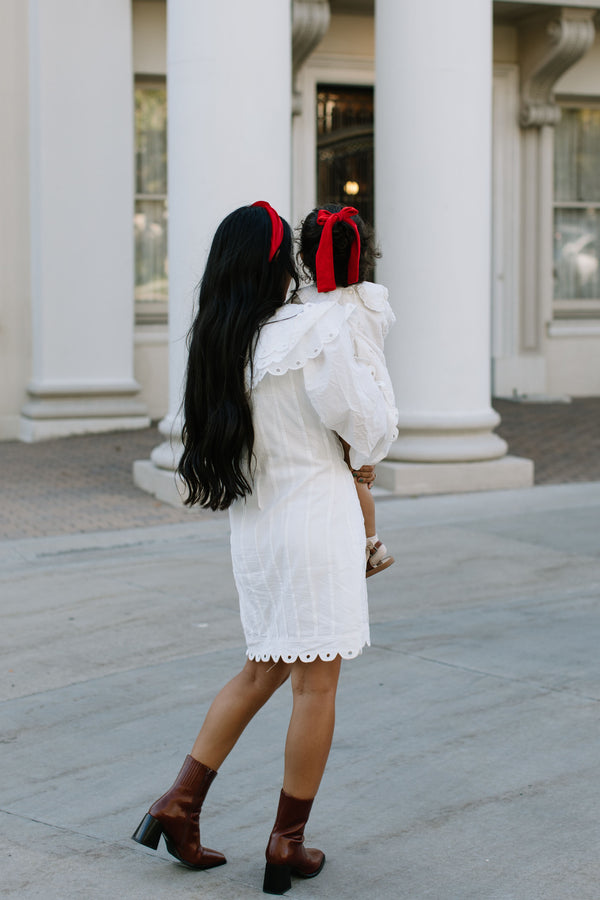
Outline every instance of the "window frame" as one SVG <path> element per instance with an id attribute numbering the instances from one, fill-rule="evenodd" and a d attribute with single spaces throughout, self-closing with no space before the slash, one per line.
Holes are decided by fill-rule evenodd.
<path id="1" fill-rule="evenodd" d="M 164 325 L 168 323 L 168 300 L 142 300 L 136 299 L 134 294 L 135 321 L 136 325 Z M 135 132 L 135 91 L 139 88 L 161 88 L 166 90 L 167 80 L 165 75 L 134 74 L 134 173 L 135 185 L 137 189 L 137 172 L 135 158 L 137 147 L 137 136 Z M 168 183 L 167 191 L 163 193 L 144 194 L 134 190 L 134 216 L 137 210 L 137 202 L 153 202 L 167 204 L 168 200 Z M 167 118 L 168 116 L 168 96 L 167 98 Z"/>
<path id="2" fill-rule="evenodd" d="M 600 318 L 600 297 L 587 299 L 581 298 L 557 298 L 553 297 L 552 303 L 553 319 L 582 319 L 595 320 Z M 600 97 L 575 95 L 561 95 L 556 97 L 556 101 L 561 110 L 566 109 L 587 109 L 600 111 Z M 600 215 L 600 201 L 557 201 L 554 192 L 554 173 L 553 171 L 552 204 L 553 228 L 554 233 L 555 211 L 559 209 L 575 210 L 580 209 L 596 209 Z"/>

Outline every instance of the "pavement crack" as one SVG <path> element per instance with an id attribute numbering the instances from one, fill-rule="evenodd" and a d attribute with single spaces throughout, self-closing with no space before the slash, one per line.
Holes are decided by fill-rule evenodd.
<path id="1" fill-rule="evenodd" d="M 80 829 L 64 826 L 20 813 L 2 808 L 0 808 L 0 814 L 6 815 L 24 821 L 40 825 L 66 834 L 70 834 L 81 837 L 110 846 L 117 846 L 134 851 L 135 847 L 130 847 L 125 842 L 119 841 L 109 840 L 96 834 L 92 834 Z"/>
<path id="2" fill-rule="evenodd" d="M 382 644 L 373 643 L 372 648 L 414 659 L 457 670 L 479 675 L 497 680 L 527 685 L 552 693 L 569 695 L 581 699 L 594 702 L 600 702 L 600 697 L 585 694 L 566 687 L 556 687 L 527 678 L 523 678 L 492 672 L 461 664 L 446 661 L 420 654 L 413 653 L 408 651 Z"/>

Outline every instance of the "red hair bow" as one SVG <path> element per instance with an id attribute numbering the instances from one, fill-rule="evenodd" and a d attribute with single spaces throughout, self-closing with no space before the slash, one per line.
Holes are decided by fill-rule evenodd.
<path id="1" fill-rule="evenodd" d="M 338 212 L 333 213 L 321 208 L 317 216 L 317 223 L 323 226 L 321 237 L 315 260 L 318 292 L 329 292 L 336 288 L 333 254 L 332 230 L 334 225 L 339 221 L 344 221 L 351 225 L 355 233 L 356 240 L 352 243 L 348 267 L 348 275 L 347 280 L 349 285 L 359 282 L 360 236 L 358 228 L 352 217 L 358 215 L 358 210 L 348 206 L 343 208 Z"/>
<path id="2" fill-rule="evenodd" d="M 267 201 L 258 201 L 252 204 L 253 207 L 262 207 L 268 212 L 271 222 L 272 229 L 271 234 L 271 239 L 269 255 L 269 262 L 273 259 L 282 242 L 284 231 L 282 222 L 277 212 L 271 206 Z"/>

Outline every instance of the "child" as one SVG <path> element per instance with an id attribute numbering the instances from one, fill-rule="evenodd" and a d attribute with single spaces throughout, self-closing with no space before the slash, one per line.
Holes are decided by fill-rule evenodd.
<path id="1" fill-rule="evenodd" d="M 366 276 L 372 270 L 377 253 L 372 232 L 361 219 L 356 209 L 335 204 L 328 204 L 322 208 L 312 210 L 302 223 L 300 237 L 300 255 L 304 268 L 315 282 L 298 290 L 298 299 L 303 303 L 334 299 L 343 304 L 352 304 L 355 308 L 348 319 L 352 334 L 355 357 L 370 367 L 373 375 L 393 407 L 394 403 L 392 386 L 386 367 L 383 349 L 385 337 L 395 318 L 387 298 L 389 293 L 385 287 L 366 281 Z M 360 470 L 352 470 L 365 525 L 366 537 L 366 578 L 391 566 L 394 560 L 378 537 L 375 520 L 375 505 L 370 490 L 375 476 L 372 467 L 364 467 Z M 349 466 L 348 446 L 344 445 L 345 458 Z"/>

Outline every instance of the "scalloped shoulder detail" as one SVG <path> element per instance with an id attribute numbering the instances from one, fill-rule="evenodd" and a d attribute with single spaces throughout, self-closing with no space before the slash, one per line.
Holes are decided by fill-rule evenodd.
<path id="1" fill-rule="evenodd" d="M 355 303 L 359 302 L 368 309 L 375 312 L 384 313 L 389 326 L 396 320 L 389 302 L 389 293 L 387 288 L 380 284 L 365 281 L 346 287 L 337 288 L 331 292 L 323 293 L 318 292 L 315 284 L 311 283 L 299 289 L 297 296 L 300 302 L 304 304 L 311 302 L 323 302 L 331 300 L 342 303 Z"/>
<path id="2" fill-rule="evenodd" d="M 371 310 L 380 312 L 386 310 L 389 305 L 389 294 L 388 289 L 384 286 L 379 284 L 368 282 L 362 282 L 352 286 L 366 307 Z"/>
<path id="3" fill-rule="evenodd" d="M 259 383 L 266 374 L 283 375 L 289 370 L 302 368 L 309 359 L 317 358 L 325 346 L 336 338 L 355 307 L 351 304 L 343 305 L 332 300 L 313 303 L 287 304 L 280 308 L 274 316 L 263 325 L 258 339 L 253 362 L 253 386 Z"/>

